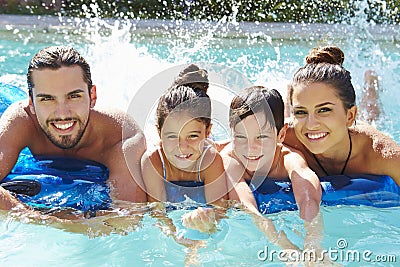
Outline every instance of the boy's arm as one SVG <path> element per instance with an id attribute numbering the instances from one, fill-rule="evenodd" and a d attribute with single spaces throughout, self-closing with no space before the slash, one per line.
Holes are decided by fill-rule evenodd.
<path id="1" fill-rule="evenodd" d="M 228 155 L 224 156 L 224 163 L 228 178 L 228 187 L 233 189 L 229 193 L 229 199 L 239 201 L 244 206 L 244 210 L 253 218 L 254 223 L 261 232 L 274 244 L 284 249 L 290 249 L 299 250 L 299 248 L 291 242 L 283 231 L 278 232 L 273 222 L 269 219 L 265 217 L 259 212 L 257 204 L 253 194 L 244 177 L 245 170 L 242 164 Z"/>
<path id="2" fill-rule="evenodd" d="M 232 157 L 228 153 L 223 155 L 223 160 L 226 171 L 227 180 L 229 193 L 229 199 L 238 201 L 242 203 L 245 207 L 256 214 L 259 213 L 256 202 L 254 196 L 246 182 L 244 178 L 245 170 L 242 164 Z"/>
<path id="3" fill-rule="evenodd" d="M 229 200 L 234 200 L 239 202 L 243 204 L 247 208 L 253 212 L 258 213 L 258 210 L 256 202 L 252 193 L 244 178 L 245 170 L 244 166 L 236 159 L 232 157 L 231 145 L 226 148 L 221 153 L 225 170 L 228 190 L 229 192 L 228 196 Z"/>

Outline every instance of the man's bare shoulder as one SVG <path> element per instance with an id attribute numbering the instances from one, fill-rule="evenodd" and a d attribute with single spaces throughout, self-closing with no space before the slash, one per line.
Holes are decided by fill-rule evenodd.
<path id="1" fill-rule="evenodd" d="M 105 131 L 114 131 L 118 130 L 123 131 L 125 135 L 131 136 L 142 132 L 138 124 L 133 117 L 121 110 L 117 109 L 105 108 L 99 109 L 92 109 L 92 113 L 91 118 L 96 125 L 96 127 L 101 127 Z"/>
<path id="2" fill-rule="evenodd" d="M 4 112 L 1 116 L 0 122 L 0 126 L 3 127 L 7 127 L 8 130 L 11 126 L 15 127 L 21 125 L 25 127 L 29 127 L 34 125 L 33 122 L 34 118 L 31 113 L 28 106 L 27 101 L 19 101 L 21 102 L 16 102 L 10 105 Z"/>
<path id="3" fill-rule="evenodd" d="M 122 126 L 126 117 L 126 113 L 121 110 L 113 108 L 97 108 L 91 110 L 92 114 L 91 114 L 94 118 L 95 119 L 100 121 L 98 123 L 96 120 L 96 123 L 109 124 L 111 123 L 116 125 L 120 125 Z"/>
<path id="4" fill-rule="evenodd" d="M 18 155 L 19 151 L 25 146 L 29 146 L 34 143 L 38 144 L 38 134 L 42 133 L 38 129 L 37 124 L 36 117 L 30 112 L 29 107 L 26 103 L 22 102 L 16 102 L 9 106 L 5 112 L 2 115 L 0 119 L 0 145 L 3 152 L 7 151 L 8 155 Z"/>

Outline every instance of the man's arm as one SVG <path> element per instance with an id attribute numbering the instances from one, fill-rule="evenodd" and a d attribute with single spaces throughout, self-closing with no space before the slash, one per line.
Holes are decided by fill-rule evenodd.
<path id="1" fill-rule="evenodd" d="M 18 201 L 15 197 L 12 196 L 11 193 L 2 187 L 0 185 L 0 210 L 10 210 L 19 207 L 23 207 L 22 203 Z"/>
<path id="2" fill-rule="evenodd" d="M 3 114 L 0 119 L 0 181 L 7 176 L 14 166 L 18 158 L 20 151 L 28 145 L 30 140 L 34 140 L 34 128 L 33 123 L 23 107 L 23 103 L 21 101 L 10 106 Z"/>
<path id="3" fill-rule="evenodd" d="M 122 132 L 122 140 L 116 143 L 109 154 L 106 155 L 108 164 L 106 165 L 109 169 L 109 181 L 111 182 L 113 195 L 116 199 L 137 202 L 146 202 L 147 200 L 146 194 L 144 190 L 144 185 L 140 165 L 141 158 L 146 149 L 146 141 L 143 133 L 135 121 L 127 116 L 125 120 Z"/>
<path id="4" fill-rule="evenodd" d="M 147 198 L 144 189 L 142 177 L 140 170 L 140 166 L 137 166 L 136 159 L 136 153 L 141 153 L 136 151 L 132 153 L 133 155 L 125 157 L 124 154 L 130 154 L 129 149 L 126 149 L 126 145 L 121 142 L 117 148 L 115 148 L 113 152 L 108 155 L 109 158 L 107 166 L 109 170 L 109 177 L 108 181 L 111 183 L 111 187 L 112 197 L 116 199 L 121 200 L 135 202 L 146 202 Z M 144 151 L 138 147 L 137 150 Z"/>
<path id="5" fill-rule="evenodd" d="M 161 160 L 159 156 L 157 151 L 153 152 L 148 152 L 143 155 L 141 162 L 141 167 L 144 181 L 149 202 L 166 201 L 166 192 L 165 188 L 164 179 L 157 171 L 158 168 L 162 169 Z"/>

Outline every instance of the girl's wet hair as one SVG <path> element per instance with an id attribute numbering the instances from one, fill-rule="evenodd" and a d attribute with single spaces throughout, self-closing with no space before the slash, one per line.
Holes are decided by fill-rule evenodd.
<path id="1" fill-rule="evenodd" d="M 33 98 L 32 91 L 34 87 L 34 83 L 32 79 L 32 72 L 35 70 L 45 69 L 49 69 L 56 70 L 62 67 L 67 67 L 76 65 L 81 67 L 82 71 L 83 79 L 88 86 L 88 90 L 90 91 L 93 85 L 92 83 L 90 67 L 88 63 L 74 48 L 67 46 L 51 46 L 43 49 L 38 52 L 31 60 L 28 67 L 27 75 L 27 79 L 29 94 L 31 98 Z"/>
<path id="2" fill-rule="evenodd" d="M 179 73 L 178 77 L 175 80 L 172 85 L 159 99 L 156 115 L 156 126 L 160 132 L 168 115 L 173 112 L 186 112 L 198 120 L 204 122 L 207 129 L 211 123 L 211 101 L 207 93 L 209 85 L 208 74 L 206 70 L 199 68 L 196 64 L 191 64 Z"/>
<path id="3" fill-rule="evenodd" d="M 344 54 L 342 50 L 335 46 L 327 46 L 315 48 L 306 57 L 306 65 L 297 70 L 293 77 L 288 89 L 288 94 L 291 106 L 292 104 L 293 88 L 301 84 L 314 83 L 324 83 L 330 85 L 336 89 L 338 96 L 341 100 L 346 110 L 355 105 L 355 100 L 356 96 L 354 88 L 352 84 L 350 72 L 345 69 L 342 65 L 344 61 Z"/>
<path id="4" fill-rule="evenodd" d="M 234 97 L 231 102 L 229 115 L 229 119 L 230 127 L 233 128 L 237 125 L 236 124 L 243 120 L 247 117 L 256 113 L 261 112 L 265 114 L 267 120 L 271 125 L 275 125 L 278 133 L 284 125 L 284 103 L 281 94 L 275 89 L 269 89 L 262 86 L 253 86 L 246 89 L 240 94 Z"/>

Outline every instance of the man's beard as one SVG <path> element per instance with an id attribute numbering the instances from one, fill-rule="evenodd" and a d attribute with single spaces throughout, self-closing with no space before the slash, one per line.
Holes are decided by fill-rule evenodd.
<path id="1" fill-rule="evenodd" d="M 61 120 L 56 120 L 46 121 L 46 127 L 41 127 L 43 132 L 44 132 L 48 139 L 56 146 L 62 149 L 69 149 L 75 147 L 80 141 L 85 131 L 87 125 L 88 124 L 84 125 L 81 120 L 77 118 L 73 118 L 74 121 L 78 124 L 74 127 L 78 126 L 79 130 L 75 138 L 72 138 L 72 135 L 68 135 L 56 136 L 49 131 L 50 126 L 51 122 L 59 121 Z M 71 118 L 69 118 L 65 120 L 71 120 Z"/>

